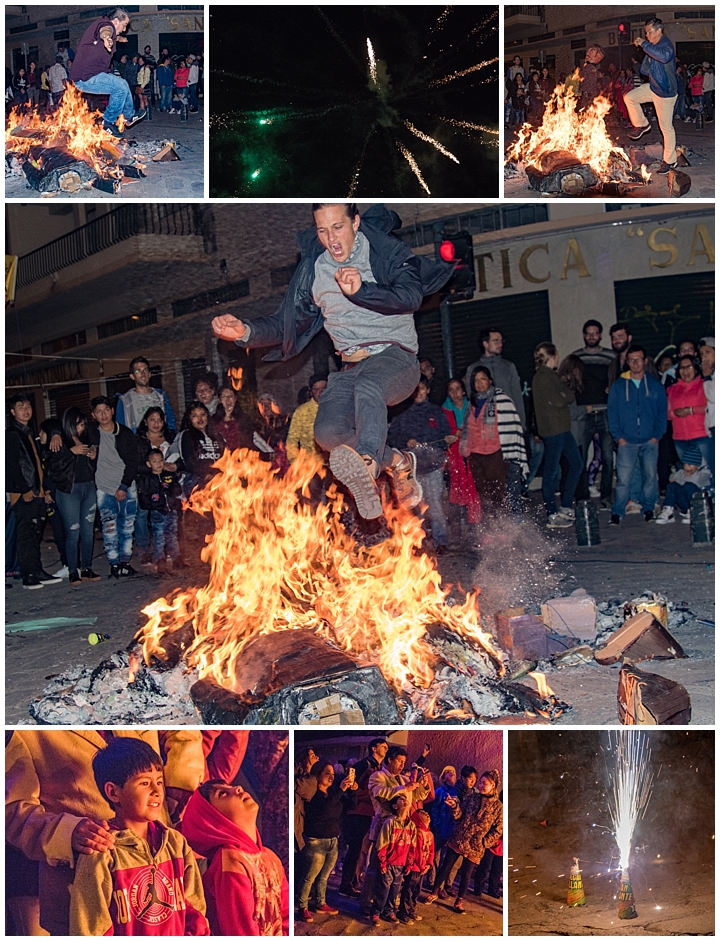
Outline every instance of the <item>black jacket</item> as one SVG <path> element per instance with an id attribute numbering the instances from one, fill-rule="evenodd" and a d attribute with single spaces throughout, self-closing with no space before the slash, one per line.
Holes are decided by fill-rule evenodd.
<path id="1" fill-rule="evenodd" d="M 37 444 L 33 452 L 33 445 L 30 440 L 33 433 L 31 426 L 22 424 L 13 418 L 6 430 L 6 455 L 5 459 L 6 473 L 5 487 L 7 492 L 20 495 L 32 492 L 37 496 L 41 495 L 42 489 L 42 481 L 35 454 L 39 457 L 39 450 Z"/>
<path id="2" fill-rule="evenodd" d="M 176 472 L 163 471 L 160 475 L 153 473 L 144 474 L 138 477 L 138 498 L 140 506 L 143 510 L 156 510 L 164 515 L 173 510 L 178 510 L 181 506 L 181 488 Z"/>
<path id="3" fill-rule="evenodd" d="M 130 429 L 115 421 L 115 439 L 116 451 L 125 465 L 125 468 L 119 489 L 127 491 L 136 479 L 139 460 L 137 438 Z M 88 423 L 87 432 L 89 443 L 98 447 L 98 457 L 100 445 L 100 433 L 99 426 L 94 423 Z"/>
<path id="4" fill-rule="evenodd" d="M 59 422 L 57 428 L 50 431 L 50 436 L 55 433 L 63 438 L 62 446 L 60 451 L 51 451 L 48 446 L 44 450 L 43 461 L 47 483 L 52 489 L 71 494 L 75 481 L 78 460 L 80 456 L 73 453 L 64 438 L 61 426 Z M 91 460 L 87 457 L 93 476 L 96 466 L 96 460 Z M 85 432 L 80 440 L 84 443 L 90 443 Z"/>
<path id="5" fill-rule="evenodd" d="M 387 315 L 412 314 L 421 306 L 423 297 L 439 290 L 451 277 L 454 268 L 451 264 L 439 263 L 428 257 L 415 255 L 405 243 L 390 234 L 401 226 L 401 221 L 397 214 L 380 205 L 369 208 L 363 215 L 359 228 L 370 242 L 370 264 L 376 283 L 364 282 L 358 292 L 348 299 L 360 307 Z M 250 321 L 251 334 L 247 342 L 236 341 L 239 346 L 253 348 L 279 346 L 263 358 L 267 361 L 287 360 L 303 350 L 324 325 L 322 311 L 313 301 L 312 288 L 315 276 L 315 262 L 324 251 L 314 226 L 297 236 L 301 259 L 281 304 L 274 314 Z"/>

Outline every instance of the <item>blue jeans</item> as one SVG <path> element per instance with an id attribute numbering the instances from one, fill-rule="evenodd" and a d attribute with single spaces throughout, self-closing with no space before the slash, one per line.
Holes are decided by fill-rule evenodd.
<path id="1" fill-rule="evenodd" d="M 387 916 L 395 912 L 396 903 L 402 887 L 404 872 L 402 866 L 388 866 L 386 872 L 379 872 L 376 884 L 375 898 L 373 906 L 373 912 Z"/>
<path id="2" fill-rule="evenodd" d="M 189 93 L 189 103 L 191 108 L 198 109 L 198 87 L 197 83 L 188 85 Z"/>
<path id="3" fill-rule="evenodd" d="M 714 91 L 707 91 L 703 93 L 704 104 L 706 115 L 709 120 L 714 120 Z"/>
<path id="4" fill-rule="evenodd" d="M 431 534 L 436 547 L 440 545 L 447 546 L 448 542 L 446 520 L 442 504 L 442 496 L 445 488 L 442 467 L 427 474 L 418 475 L 422 486 L 424 499 L 427 504 L 427 517 L 430 522 Z"/>
<path id="5" fill-rule="evenodd" d="M 690 483 L 686 483 L 682 485 L 674 481 L 668 483 L 663 506 L 675 507 L 681 512 L 686 513 L 689 511 L 692 497 L 699 489 L 695 484 Z"/>
<path id="6" fill-rule="evenodd" d="M 114 494 L 108 494 L 97 489 L 97 504 L 101 520 L 104 549 L 110 565 L 127 564 L 132 556 L 134 527 L 137 510 L 137 495 L 135 483 L 128 491 L 125 500 L 119 501 Z"/>
<path id="7" fill-rule="evenodd" d="M 587 465 L 588 452 L 596 432 L 599 437 L 602 458 L 601 477 L 599 489 L 601 498 L 610 500 L 612 491 L 613 463 L 613 440 L 609 430 L 607 410 L 600 410 L 593 413 L 588 414 L 583 424 L 583 437 L 581 451 L 583 466 Z"/>
<path id="8" fill-rule="evenodd" d="M 160 111 L 169 111 L 172 106 L 172 86 L 160 86 Z"/>
<path id="9" fill-rule="evenodd" d="M 55 496 L 64 523 L 66 534 L 66 555 L 70 572 L 77 571 L 78 555 L 78 546 L 80 550 L 80 569 L 91 569 L 93 555 L 94 527 L 97 505 L 96 491 L 93 481 L 74 484 L 70 494 L 57 490 Z"/>
<path id="10" fill-rule="evenodd" d="M 330 374 L 327 387 L 320 400 L 314 428 L 315 438 L 321 449 L 329 451 L 340 445 L 348 445 L 363 455 L 368 455 L 376 460 L 381 470 L 392 464 L 393 452 L 387 445 L 387 406 L 400 403 L 416 389 L 420 374 L 417 356 L 397 346 L 392 346 L 382 352 L 369 357 L 354 367 Z"/>
<path id="11" fill-rule="evenodd" d="M 101 73 L 83 81 L 74 81 L 75 86 L 81 91 L 97 95 L 109 95 L 109 100 L 104 115 L 104 123 L 109 124 L 115 124 L 121 112 L 128 121 L 133 117 L 134 112 L 133 99 L 127 82 L 119 76 L 112 73 Z"/>
<path id="12" fill-rule="evenodd" d="M 180 558 L 180 552 L 177 535 L 178 525 L 178 516 L 176 510 L 171 510 L 167 513 L 162 513 L 157 510 L 150 510 L 153 541 L 153 560 L 156 564 L 164 559 L 169 555 L 174 561 Z"/>
<path id="13" fill-rule="evenodd" d="M 310 892 L 314 883 L 318 907 L 326 904 L 326 892 L 328 879 L 338 857 L 338 837 L 324 839 L 316 838 L 306 838 L 303 854 L 305 865 L 305 877 L 298 898 L 298 906 L 301 910 L 308 908 Z"/>
<path id="14" fill-rule="evenodd" d="M 658 457 L 658 442 L 647 441 L 636 444 L 628 443 L 618 447 L 616 462 L 617 483 L 614 502 L 611 513 L 623 517 L 630 493 L 633 476 L 636 466 L 640 466 L 643 486 L 641 500 L 642 511 L 647 512 L 653 510 L 658 499 L 659 491 L 657 467 Z"/>
<path id="15" fill-rule="evenodd" d="M 714 437 L 702 437 L 688 440 L 674 440 L 675 448 L 681 463 L 683 463 L 685 453 L 691 448 L 696 447 L 700 452 L 702 457 L 710 468 L 713 469 L 714 447 Z"/>
<path id="16" fill-rule="evenodd" d="M 547 514 L 552 516 L 557 510 L 554 487 L 561 456 L 566 458 L 568 465 L 568 472 L 561 498 L 561 505 L 565 508 L 572 508 L 574 496 L 584 465 L 578 448 L 571 431 L 561 434 L 544 437 L 545 461 L 542 483 L 543 498 Z"/>

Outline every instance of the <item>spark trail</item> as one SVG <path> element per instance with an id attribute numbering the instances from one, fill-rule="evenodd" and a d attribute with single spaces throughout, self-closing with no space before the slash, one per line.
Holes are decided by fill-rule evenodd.
<path id="1" fill-rule="evenodd" d="M 428 195 L 432 195 L 423 177 L 419 167 L 413 156 L 405 146 L 401 142 L 397 141 L 396 143 L 398 148 L 405 158 L 413 171 L 419 182 Z"/>
<path id="2" fill-rule="evenodd" d="M 434 146 L 437 150 L 450 159 L 459 164 L 458 158 L 449 151 L 435 139 L 418 130 L 409 120 L 405 120 L 405 125 L 410 132 L 420 139 Z"/>
<path id="3" fill-rule="evenodd" d="M 649 804 L 654 778 L 650 762 L 651 754 L 647 733 L 634 729 L 618 731 L 609 731 L 610 748 L 614 753 L 614 762 L 609 768 L 609 810 L 615 830 L 615 837 L 620 854 L 620 867 L 623 871 L 628 869 L 632 838 L 637 824 L 643 817 Z"/>
<path id="4" fill-rule="evenodd" d="M 499 61 L 498 57 L 480 62 L 469 68 L 451 73 L 440 79 L 437 79 L 429 83 L 428 87 L 435 87 L 443 85 L 462 77 L 480 70 Z"/>
<path id="5" fill-rule="evenodd" d="M 367 46 L 370 75 L 373 85 L 377 87 L 377 66 L 373 47 L 370 39 L 367 37 Z"/>

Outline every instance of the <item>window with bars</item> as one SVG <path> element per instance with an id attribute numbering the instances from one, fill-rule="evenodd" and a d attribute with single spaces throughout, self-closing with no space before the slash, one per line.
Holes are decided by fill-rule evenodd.
<path id="1" fill-rule="evenodd" d="M 98 338 L 103 339 L 114 336 L 150 325 L 157 323 L 157 313 L 156 308 L 146 310 L 142 311 L 137 314 L 124 317 L 98 326 Z"/>

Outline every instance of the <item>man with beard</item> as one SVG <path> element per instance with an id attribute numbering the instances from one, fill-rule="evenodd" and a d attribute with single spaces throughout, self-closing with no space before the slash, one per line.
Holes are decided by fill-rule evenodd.
<path id="1" fill-rule="evenodd" d="M 620 322 L 613 325 L 610 329 L 611 346 L 615 354 L 615 358 L 608 368 L 608 388 L 628 369 L 626 358 L 628 349 L 634 340 L 631 333 L 629 324 Z M 645 372 L 657 378 L 657 369 L 652 359 L 648 359 Z M 684 352 L 681 348 L 680 353 Z M 673 376 L 675 371 L 673 367 Z"/>
<path id="2" fill-rule="evenodd" d="M 318 446 L 329 453 L 329 464 L 334 476 L 346 486 L 354 498 L 358 514 L 365 519 L 379 519 L 383 511 L 376 481 L 381 472 L 387 473 L 397 501 L 410 510 L 422 501 L 422 490 L 416 479 L 416 459 L 412 451 L 399 451 L 387 447 L 387 408 L 404 400 L 416 389 L 420 373 L 417 357 L 418 341 L 413 317 L 425 295 L 439 291 L 452 275 L 452 266 L 413 254 L 408 247 L 392 234 L 401 225 L 398 215 L 382 206 L 372 206 L 361 218 L 355 204 L 322 203 L 312 205 L 314 225 L 298 237 L 302 257 L 279 309 L 273 314 L 244 323 L 228 313 L 212 319 L 215 336 L 246 348 L 276 346 L 264 359 L 284 361 L 300 353 L 324 326 L 343 364 L 338 372 L 332 373 L 319 404 L 314 431 Z"/>
<path id="3" fill-rule="evenodd" d="M 584 425 L 582 448 L 583 464 L 587 463 L 588 450 L 595 434 L 599 435 L 602 458 L 602 467 L 600 491 L 601 497 L 601 508 L 609 510 L 611 506 L 611 501 L 613 466 L 613 440 L 609 430 L 607 416 L 608 386 L 608 370 L 615 358 L 613 351 L 601 347 L 602 325 L 596 320 L 588 320 L 583 326 L 584 347 L 574 351 L 573 355 L 578 356 L 584 364 L 583 383 L 583 392 L 577 395 L 577 404 L 586 407 L 588 415 Z"/>

